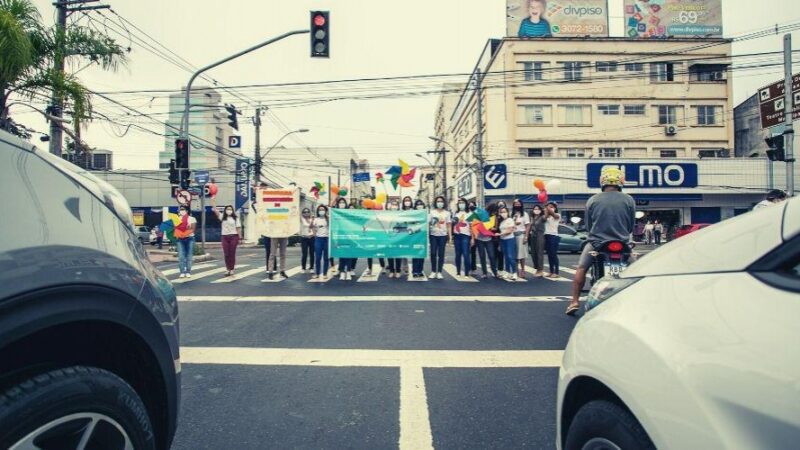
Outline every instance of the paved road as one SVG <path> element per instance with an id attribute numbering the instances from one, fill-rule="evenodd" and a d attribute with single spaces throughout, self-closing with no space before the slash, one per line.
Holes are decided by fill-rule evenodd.
<path id="1" fill-rule="evenodd" d="M 176 264 L 158 264 L 176 283 L 181 309 L 183 376 L 183 399 L 180 423 L 174 449 L 266 448 L 438 448 L 552 448 L 554 444 L 556 381 L 560 356 L 576 320 L 564 315 L 576 255 L 562 255 L 563 281 L 535 279 L 514 283 L 497 280 L 456 279 L 448 273 L 445 280 L 413 282 L 379 276 L 376 280 L 309 282 L 310 275 L 299 272 L 299 249 L 289 249 L 289 279 L 265 283 L 262 249 L 241 249 L 236 280 L 228 282 L 220 259 L 196 266 L 189 281 L 177 278 Z M 360 275 L 366 267 L 362 258 L 357 269 Z"/>

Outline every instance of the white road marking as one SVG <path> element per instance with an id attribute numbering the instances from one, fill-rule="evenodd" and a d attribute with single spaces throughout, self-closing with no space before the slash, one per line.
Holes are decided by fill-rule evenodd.
<path id="1" fill-rule="evenodd" d="M 172 269 L 162 270 L 161 272 L 164 276 L 168 276 L 172 275 L 177 274 L 180 272 L 180 268 L 176 268 Z M 198 269 L 202 269 L 216 266 L 216 264 L 197 264 L 199 265 L 194 265 L 192 268 L 193 270 Z"/>
<path id="2" fill-rule="evenodd" d="M 399 446 L 400 450 L 433 449 L 433 445 L 423 368 L 415 366 L 403 366 L 400 370 L 400 431 Z"/>
<path id="3" fill-rule="evenodd" d="M 286 271 L 287 278 L 282 277 L 279 272 L 274 273 L 272 281 L 268 278 L 261 280 L 261 282 L 268 283 L 275 283 L 283 281 L 301 272 L 301 266 L 296 266 Z"/>
<path id="4" fill-rule="evenodd" d="M 571 274 L 576 274 L 576 270 L 566 267 L 560 267 L 560 271 L 562 271 Z"/>
<path id="5" fill-rule="evenodd" d="M 544 279 L 550 281 L 557 282 L 561 281 L 562 282 L 572 282 L 572 280 L 567 278 L 562 277 L 556 278 L 549 278 L 545 276 L 543 277 L 537 277 L 535 278 Z M 527 267 L 525 269 L 527 273 L 531 274 L 535 274 L 535 270 L 533 268 Z M 560 270 L 562 270 L 566 272 L 570 272 L 569 271 L 568 269 L 560 268 Z"/>
<path id="6" fill-rule="evenodd" d="M 419 302 L 478 302 L 495 303 L 538 302 L 561 302 L 569 300 L 569 296 L 531 296 L 527 297 L 521 296 L 473 296 L 466 294 L 458 296 L 191 296 L 178 296 L 178 300 L 182 302 L 272 302 L 291 303 L 314 302 Z M 310 280 L 309 282 L 326 282 L 322 281 Z"/>
<path id="7" fill-rule="evenodd" d="M 174 284 L 181 284 L 204 278 L 213 275 L 224 272 L 228 269 L 224 267 L 219 268 L 195 274 L 193 274 L 191 278 L 179 278 L 170 281 Z M 246 264 L 241 265 L 236 265 L 235 268 L 239 268 L 250 267 Z"/>
<path id="8" fill-rule="evenodd" d="M 546 276 L 542 278 L 549 281 L 558 282 L 565 282 L 572 283 L 573 280 L 563 277 L 559 276 L 558 278 L 554 278 L 546 277 Z"/>
<path id="9" fill-rule="evenodd" d="M 317 278 L 311 278 L 306 282 L 311 283 L 324 283 L 330 281 L 333 277 L 332 273 L 329 271 L 327 276 L 321 275 Z"/>
<path id="10" fill-rule="evenodd" d="M 381 272 L 380 270 L 374 270 L 371 275 L 367 274 L 368 270 L 366 268 L 363 273 L 356 282 L 375 282 L 379 280 Z"/>
<path id="11" fill-rule="evenodd" d="M 212 284 L 221 283 L 227 283 L 235 281 L 256 274 L 265 272 L 265 266 L 259 267 L 242 272 L 236 273 L 232 276 L 222 278 L 211 282 Z"/>
<path id="12" fill-rule="evenodd" d="M 456 368 L 505 368 L 560 367 L 563 350 L 491 350 L 487 351 L 459 350 L 402 350 L 267 348 L 221 347 L 181 347 L 181 364 L 210 364 L 233 365 L 279 366 L 362 367 L 407 367 Z"/>
<path id="13" fill-rule="evenodd" d="M 478 280 L 473 277 L 464 275 L 462 276 L 457 275 L 456 267 L 452 264 L 444 264 L 443 267 L 444 271 L 448 273 L 451 277 L 460 282 L 478 282 Z"/>

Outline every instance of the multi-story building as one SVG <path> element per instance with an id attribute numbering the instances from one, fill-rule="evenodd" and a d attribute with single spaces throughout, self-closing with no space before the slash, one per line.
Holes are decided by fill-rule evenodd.
<path id="1" fill-rule="evenodd" d="M 732 41 L 721 39 L 682 39 L 654 40 L 619 38 L 562 38 L 489 40 L 471 78 L 450 114 L 449 136 L 455 151 L 456 195 L 469 198 L 484 195 L 486 203 L 502 198 L 519 197 L 528 202 L 536 201 L 538 191 L 531 184 L 536 179 L 560 181 L 548 194 L 570 215 L 581 216 L 587 198 L 600 190 L 596 184 L 602 165 L 623 166 L 627 177 L 627 188 L 649 219 L 659 219 L 671 225 L 717 221 L 745 211 L 762 198 L 767 188 L 764 161 L 735 158 L 730 58 Z"/>
<path id="2" fill-rule="evenodd" d="M 437 169 L 434 173 L 433 185 L 430 190 L 434 195 L 442 195 L 447 188 L 446 197 L 452 201 L 454 189 L 454 173 L 447 174 L 445 169 L 454 167 L 456 149 L 450 144 L 453 140 L 450 133 L 451 127 L 450 119 L 460 96 L 463 85 L 456 83 L 444 83 L 442 87 L 442 91 L 436 107 L 434 128 L 435 150 L 433 162 Z"/>
<path id="3" fill-rule="evenodd" d="M 228 122 L 227 114 L 222 103 L 222 97 L 215 89 L 206 87 L 193 87 L 190 101 L 189 130 L 191 134 L 190 161 L 190 169 L 213 169 L 217 168 L 232 169 L 234 163 L 235 155 L 241 155 L 241 148 L 228 148 L 228 137 L 237 134 Z M 170 159 L 175 159 L 175 140 L 178 136 L 184 109 L 185 91 L 169 95 L 169 111 L 165 127 L 165 140 L 164 151 L 159 153 L 159 169 L 169 168 Z"/>

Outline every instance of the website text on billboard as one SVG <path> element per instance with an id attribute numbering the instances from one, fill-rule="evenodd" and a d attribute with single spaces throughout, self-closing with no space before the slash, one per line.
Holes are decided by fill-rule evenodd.
<path id="1" fill-rule="evenodd" d="M 507 0 L 507 36 L 525 38 L 560 37 L 582 36 L 605 37 L 609 36 L 607 0 Z"/>
<path id="2" fill-rule="evenodd" d="M 722 21 L 721 0 L 625 0 L 625 14 L 626 36 L 633 38 L 699 37 L 722 37 Z"/>

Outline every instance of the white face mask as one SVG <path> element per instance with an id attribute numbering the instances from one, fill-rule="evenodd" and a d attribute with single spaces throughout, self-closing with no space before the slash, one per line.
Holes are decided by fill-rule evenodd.
<path id="1" fill-rule="evenodd" d="M 508 218 L 508 213 L 503 212 L 505 213 L 500 213 L 500 217 L 504 219 Z"/>
<path id="2" fill-rule="evenodd" d="M 437 208 L 442 209 L 444 207 L 444 203 L 441 202 L 437 202 L 436 205 Z"/>
<path id="3" fill-rule="evenodd" d="M 412 206 L 412 203 L 410 201 L 406 201 L 405 203 L 404 201 L 404 206 L 408 207 Z"/>
<path id="4" fill-rule="evenodd" d="M 541 213 L 541 211 L 539 210 L 533 210 L 533 214 L 536 215 L 540 215 Z"/>
<path id="5" fill-rule="evenodd" d="M 233 210 L 228 210 L 230 209 L 226 210 L 225 209 L 225 213 L 229 216 L 233 214 Z"/>
<path id="6" fill-rule="evenodd" d="M 319 217 L 323 217 L 325 216 L 325 212 L 322 210 L 321 210 L 317 212 L 317 216 Z"/>
<path id="7" fill-rule="evenodd" d="M 415 209 L 420 210 L 424 209 L 424 205 L 420 205 L 422 204 L 418 205 L 415 208 Z"/>
<path id="8" fill-rule="evenodd" d="M 460 203 L 456 206 L 458 206 L 458 210 L 460 211 L 464 211 L 464 210 L 466 206 L 465 204 L 461 203 Z"/>

